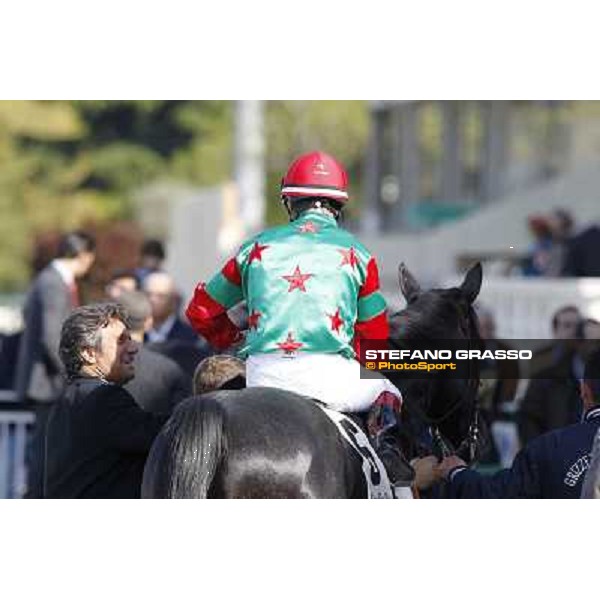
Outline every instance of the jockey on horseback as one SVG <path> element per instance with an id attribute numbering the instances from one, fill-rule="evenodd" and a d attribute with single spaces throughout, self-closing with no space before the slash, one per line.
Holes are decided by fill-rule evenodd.
<path id="1" fill-rule="evenodd" d="M 312 152 L 298 157 L 290 166 L 281 184 L 281 200 L 290 218 L 289 224 L 264 231 L 243 244 L 237 254 L 206 284 L 198 285 L 185 313 L 193 327 L 220 351 L 241 342 L 240 356 L 247 357 L 246 370 L 247 385 L 282 388 L 318 399 L 334 410 L 355 413 L 368 411 L 375 401 L 378 408 L 377 426 L 369 431 L 372 443 L 383 461 L 393 486 L 408 485 L 414 473 L 392 439 L 401 404 L 401 392 L 379 373 L 370 372 L 370 378 L 360 378 L 361 367 L 356 358 L 360 339 L 387 339 L 389 334 L 385 301 L 379 289 L 378 268 L 375 259 L 353 235 L 337 226 L 348 197 L 346 171 L 334 158 L 322 152 Z M 248 312 L 248 331 L 245 337 L 228 316 L 227 311 L 245 298 Z"/>

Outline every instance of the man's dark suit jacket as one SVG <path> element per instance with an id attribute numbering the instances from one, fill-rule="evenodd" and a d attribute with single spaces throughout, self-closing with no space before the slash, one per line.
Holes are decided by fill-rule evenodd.
<path id="1" fill-rule="evenodd" d="M 566 255 L 562 273 L 567 276 L 582 277 L 600 277 L 600 228 L 597 226 L 591 226 L 575 236 L 568 241 L 566 247 Z"/>
<path id="2" fill-rule="evenodd" d="M 207 344 L 200 346 L 198 344 L 177 340 L 152 343 L 148 344 L 148 348 L 167 357 L 176 363 L 190 379 L 192 379 L 197 365 L 205 358 L 214 353 Z"/>
<path id="3" fill-rule="evenodd" d="M 90 378 L 79 378 L 69 384 L 64 394 L 52 407 L 47 425 L 45 443 L 44 498 L 139 498 L 145 460 L 153 441 L 166 419 L 145 412 L 138 407 L 132 397 L 123 387 Z"/>
<path id="4" fill-rule="evenodd" d="M 199 362 L 208 356 L 214 354 L 214 351 L 204 338 L 195 332 L 193 328 L 178 317 L 177 317 L 165 340 L 158 342 L 150 342 L 147 340 L 147 347 L 163 355 L 176 362 L 188 377 L 192 378 L 196 368 Z"/>
<path id="5" fill-rule="evenodd" d="M 531 379 L 525 395 L 520 406 L 518 418 L 519 434 L 522 444 L 525 445 L 536 437 L 554 429 L 560 428 L 579 422 L 583 408 L 579 390 L 579 384 L 572 370 L 573 356 L 572 352 L 565 352 L 553 365 L 540 371 L 535 378 Z"/>
<path id="6" fill-rule="evenodd" d="M 5 390 L 14 390 L 16 367 L 22 332 L 12 334 L 4 335 L 0 333 L 0 389 Z"/>
<path id="7" fill-rule="evenodd" d="M 175 321 L 167 336 L 167 341 L 172 341 L 176 340 L 181 341 L 197 343 L 199 338 L 198 334 L 193 329 L 193 328 L 178 317 Z"/>
<path id="8" fill-rule="evenodd" d="M 15 379 L 15 389 L 19 400 L 31 399 L 41 402 L 50 402 L 56 399 L 64 389 L 64 380 L 61 374 L 62 366 L 58 352 L 62 325 L 72 308 L 72 304 L 70 291 L 59 272 L 50 264 L 34 280 L 26 298 L 24 309 L 24 330 L 21 337 Z"/>
<path id="9" fill-rule="evenodd" d="M 128 383 L 124 387 L 133 397 L 139 406 L 146 411 L 156 414 L 170 414 L 177 403 L 192 394 L 192 379 L 179 366 L 176 362 L 165 356 L 142 345 L 136 357 L 135 378 Z"/>

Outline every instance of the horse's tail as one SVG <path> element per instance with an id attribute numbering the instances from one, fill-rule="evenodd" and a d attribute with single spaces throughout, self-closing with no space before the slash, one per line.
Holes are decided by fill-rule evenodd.
<path id="1" fill-rule="evenodd" d="M 191 397 L 180 403 L 155 440 L 146 462 L 142 486 L 142 498 L 207 498 L 213 481 L 227 450 L 227 438 L 225 428 L 225 414 L 221 405 L 212 397 Z"/>

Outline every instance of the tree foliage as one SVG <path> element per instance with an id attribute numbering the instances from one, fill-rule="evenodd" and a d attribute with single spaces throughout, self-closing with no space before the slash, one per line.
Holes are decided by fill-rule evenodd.
<path id="1" fill-rule="evenodd" d="M 187 184 L 205 186 L 218 184 L 231 178 L 233 151 L 233 105 L 227 101 L 0 101 L 0 280 L 0 290 L 22 289 L 30 277 L 32 241 L 43 232 L 65 230 L 91 223 L 98 225 L 134 217 L 132 198 L 138 188 L 160 180 L 175 180 Z M 320 148 L 336 155 L 348 166 L 353 184 L 359 181 L 368 122 L 365 103 L 357 101 L 270 101 L 265 103 L 266 124 L 268 220 L 273 223 L 283 216 L 278 207 L 278 186 L 282 172 L 293 157 L 303 151 Z M 354 196 L 358 197 L 360 188 L 354 185 Z"/>

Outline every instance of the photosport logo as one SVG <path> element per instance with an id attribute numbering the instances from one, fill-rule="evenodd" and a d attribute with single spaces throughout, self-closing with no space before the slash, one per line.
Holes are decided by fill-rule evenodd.
<path id="1" fill-rule="evenodd" d="M 485 378 L 489 365 L 504 361 L 530 362 L 534 357 L 534 348 L 524 347 L 511 349 L 499 348 L 473 347 L 473 342 L 458 340 L 442 340 L 434 342 L 414 342 L 408 347 L 406 341 L 361 340 L 361 344 L 359 360 L 365 367 L 364 377 L 374 376 L 373 372 L 402 374 L 402 377 L 424 378 L 431 375 L 463 379 L 473 377 L 476 368 L 478 375 Z"/>
<path id="2" fill-rule="evenodd" d="M 453 355 L 451 351 L 447 350 L 434 351 L 428 350 L 423 352 L 419 351 L 374 349 L 370 349 L 365 352 L 365 367 L 370 370 L 389 370 L 402 371 L 407 370 L 424 371 L 428 372 L 435 371 L 456 370 L 457 366 L 456 362 L 452 362 Z"/>

